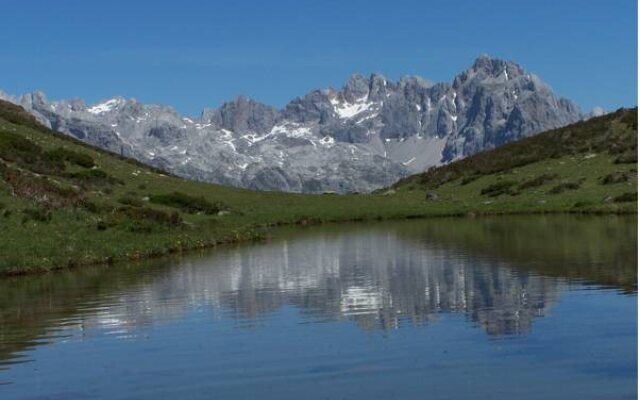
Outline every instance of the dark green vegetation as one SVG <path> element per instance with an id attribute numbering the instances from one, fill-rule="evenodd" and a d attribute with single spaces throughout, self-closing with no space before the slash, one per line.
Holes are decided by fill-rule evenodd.
<path id="1" fill-rule="evenodd" d="M 622 109 L 611 114 L 550 131 L 516 142 L 510 143 L 491 151 L 480 153 L 454 163 L 403 179 L 393 186 L 398 194 L 428 191 L 428 198 L 432 203 L 441 202 L 479 213 L 538 211 L 542 212 L 560 210 L 576 212 L 635 212 L 637 192 L 637 109 Z"/>
<path id="2" fill-rule="evenodd" d="M 21 108 L 0 101 L 0 268 L 0 273 L 22 273 L 119 260 L 144 258 L 212 246 L 220 243 L 261 238 L 267 236 L 269 227 L 290 224 L 306 225 L 320 222 L 357 221 L 452 215 L 510 213 L 578 212 L 618 213 L 636 212 L 637 174 L 637 110 L 626 110 L 550 132 L 457 162 L 402 181 L 392 189 L 369 195 L 321 196 L 251 191 L 183 180 L 110 153 L 98 150 L 41 126 Z"/>
<path id="3" fill-rule="evenodd" d="M 177 208 L 187 213 L 196 213 L 201 212 L 209 215 L 216 214 L 223 210 L 224 206 L 219 202 L 214 203 L 206 199 L 202 196 L 196 197 L 178 192 L 174 192 L 167 194 L 154 195 L 150 197 L 150 202 L 167 206 Z"/>
<path id="4" fill-rule="evenodd" d="M 425 173 L 412 176 L 400 181 L 396 186 L 415 184 L 433 188 L 456 180 L 506 172 L 535 163 L 571 156 L 581 155 L 586 159 L 595 157 L 599 154 L 611 157 L 611 161 L 616 164 L 637 164 L 637 108 L 633 109 L 622 109 L 602 117 L 595 118 L 558 129 L 545 132 L 535 136 L 507 144 L 497 149 L 472 156 L 443 167 L 433 168 Z"/>

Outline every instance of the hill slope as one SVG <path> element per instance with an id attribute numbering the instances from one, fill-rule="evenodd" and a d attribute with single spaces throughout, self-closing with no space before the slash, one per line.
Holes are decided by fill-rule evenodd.
<path id="1" fill-rule="evenodd" d="M 450 164 L 400 180 L 393 187 L 398 192 L 427 191 L 427 200 L 456 204 L 465 207 L 482 204 L 481 210 L 527 210 L 537 205 L 552 209 L 561 209 L 580 211 L 628 210 L 635 207 L 637 199 L 637 108 L 631 109 L 621 109 L 616 112 L 507 144 L 494 150 L 480 153 Z"/>
<path id="2" fill-rule="evenodd" d="M 418 217 L 477 213 L 578 211 L 583 212 L 635 212 L 636 162 L 617 164 L 613 161 L 632 161 L 636 155 L 637 124 L 635 111 L 624 111 L 543 135 L 540 140 L 560 140 L 563 136 L 575 137 L 574 152 L 546 155 L 547 148 L 532 139 L 464 160 L 399 183 L 396 188 L 372 195 L 306 195 L 271 192 L 258 192 L 184 180 L 110 153 L 92 147 L 42 126 L 21 108 L 7 102 L 0 102 L 0 274 L 39 271 L 93 263 L 148 257 L 214 245 L 218 243 L 265 237 L 268 227 L 283 224 L 308 224 L 317 222 Z M 514 185 L 485 194 L 478 193 L 484 186 L 513 179 L 537 178 L 542 172 L 559 175 L 531 189 L 519 189 Z M 518 149 L 523 154 L 540 153 L 538 157 L 511 158 L 521 161 L 501 163 L 500 158 L 520 153 L 507 149 Z M 603 135 L 618 139 L 606 142 L 593 139 Z M 474 179 L 471 183 L 460 185 L 462 179 Z M 594 131 L 593 135 L 584 136 L 578 133 Z M 581 180 L 576 190 L 571 184 Z M 432 193 L 425 199 L 426 188 Z M 563 187 L 550 194 L 555 186 Z"/>

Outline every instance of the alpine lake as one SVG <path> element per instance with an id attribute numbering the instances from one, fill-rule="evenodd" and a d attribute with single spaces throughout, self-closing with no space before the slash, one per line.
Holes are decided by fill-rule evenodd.
<path id="1" fill-rule="evenodd" d="M 546 215 L 475 218 L 448 218 L 280 229 L 266 242 L 224 247 L 177 257 L 103 267 L 94 267 L 0 280 L 0 399 L 494 399 L 631 399 L 637 397 L 637 216 L 606 216 Z"/>

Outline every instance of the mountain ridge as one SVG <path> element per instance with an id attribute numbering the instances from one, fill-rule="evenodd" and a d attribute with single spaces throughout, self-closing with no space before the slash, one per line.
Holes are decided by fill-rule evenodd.
<path id="1" fill-rule="evenodd" d="M 199 117 L 186 117 L 169 106 L 143 104 L 134 99 L 115 97 L 88 106 L 80 99 L 49 102 L 41 91 L 15 98 L 0 94 L 4 98 L 21 105 L 47 126 L 107 150 L 127 156 L 187 178 L 254 189 L 317 193 L 328 191 L 344 192 L 366 192 L 387 186 L 403 177 L 546 130 L 566 125 L 584 118 L 585 114 L 571 101 L 557 97 L 548 85 L 516 63 L 483 55 L 477 58 L 471 66 L 455 76 L 451 82 L 435 83 L 418 76 L 404 76 L 394 83 L 380 74 L 353 74 L 341 89 L 318 89 L 295 98 L 279 109 L 240 95 L 216 108 L 205 108 Z"/>

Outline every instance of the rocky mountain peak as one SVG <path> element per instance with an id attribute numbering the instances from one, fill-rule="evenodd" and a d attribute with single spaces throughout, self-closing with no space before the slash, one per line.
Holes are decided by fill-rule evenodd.
<path id="1" fill-rule="evenodd" d="M 396 83 L 379 74 L 351 76 L 341 89 L 317 89 L 293 100 L 280 110 L 243 96 L 237 97 L 214 109 L 205 109 L 199 118 L 192 119 L 181 115 L 170 107 L 142 104 L 132 99 L 112 98 L 87 106 L 80 100 L 49 102 L 40 91 L 23 96 L 21 101 L 27 110 L 46 125 L 102 148 L 132 157 L 184 177 L 256 189 L 313 192 L 334 191 L 338 192 L 367 191 L 391 184 L 398 178 L 552 128 L 560 127 L 583 118 L 579 108 L 569 100 L 556 97 L 544 82 L 515 63 L 482 55 L 450 82 L 433 83 L 418 76 L 404 76 Z"/>
<path id="2" fill-rule="evenodd" d="M 44 105 L 48 103 L 46 95 L 41 91 L 34 91 L 23 95 L 20 99 L 20 103 L 24 106 L 31 107 L 36 106 L 40 106 Z"/>
<path id="3" fill-rule="evenodd" d="M 368 97 L 369 92 L 370 80 L 360 74 L 353 74 L 347 82 L 344 87 L 342 92 L 345 99 L 350 102 L 353 102 L 364 97 Z"/>
<path id="4" fill-rule="evenodd" d="M 475 59 L 471 68 L 474 72 L 488 76 L 497 77 L 505 72 L 512 77 L 515 77 L 524 74 L 524 69 L 519 65 L 511 61 L 497 58 L 493 58 L 485 54 L 484 54 Z"/>
<path id="5" fill-rule="evenodd" d="M 471 66 L 454 78 L 453 87 L 456 89 L 472 81 L 484 81 L 489 80 L 495 83 L 502 83 L 519 78 L 526 75 L 526 71 L 519 65 L 511 61 L 491 57 L 484 54 L 477 58 Z"/>
<path id="6" fill-rule="evenodd" d="M 224 103 L 219 109 L 207 109 L 202 112 L 202 120 L 207 123 L 211 123 L 221 128 L 243 134 L 251 132 L 261 132 L 270 130 L 274 125 L 278 114 L 278 110 L 272 107 L 243 96 L 238 96 L 231 101 Z"/>
<path id="7" fill-rule="evenodd" d="M 383 75 L 379 74 L 371 74 L 369 81 L 369 99 L 373 101 L 379 101 L 383 100 L 388 92 L 388 84 L 387 80 Z"/>

